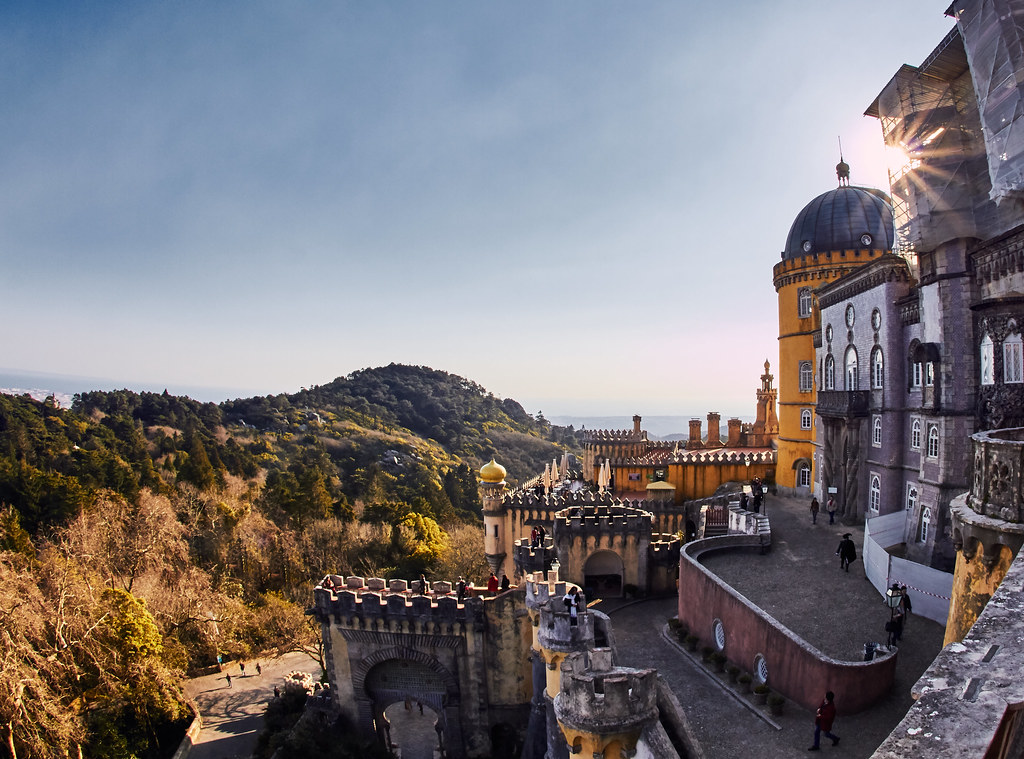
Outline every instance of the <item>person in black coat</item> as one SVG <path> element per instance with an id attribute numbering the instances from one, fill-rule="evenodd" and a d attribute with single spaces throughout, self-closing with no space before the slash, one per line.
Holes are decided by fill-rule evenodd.
<path id="1" fill-rule="evenodd" d="M 850 533 L 845 533 L 838 547 L 836 553 L 840 558 L 841 562 L 840 567 L 849 573 L 849 564 L 856 559 L 856 550 Z"/>

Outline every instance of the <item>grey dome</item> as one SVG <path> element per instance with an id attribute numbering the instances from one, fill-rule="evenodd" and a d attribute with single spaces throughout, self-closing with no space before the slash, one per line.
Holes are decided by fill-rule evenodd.
<path id="1" fill-rule="evenodd" d="M 841 186 L 815 198 L 798 214 L 791 228 L 783 254 L 783 259 L 798 258 L 809 254 L 852 249 L 875 249 L 892 250 L 894 241 L 893 211 L 887 195 L 880 190 L 850 186 Z M 870 235 L 870 242 L 863 236 Z"/>

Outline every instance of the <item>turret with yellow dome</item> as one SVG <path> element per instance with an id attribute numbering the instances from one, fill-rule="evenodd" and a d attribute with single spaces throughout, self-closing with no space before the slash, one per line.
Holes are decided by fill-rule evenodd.
<path id="1" fill-rule="evenodd" d="M 479 470 L 483 520 L 484 524 L 484 543 L 485 557 L 492 572 L 499 578 L 506 572 L 505 561 L 512 552 L 512 537 L 506 527 L 506 508 L 503 499 L 506 489 L 505 477 L 506 469 L 492 459 Z"/>

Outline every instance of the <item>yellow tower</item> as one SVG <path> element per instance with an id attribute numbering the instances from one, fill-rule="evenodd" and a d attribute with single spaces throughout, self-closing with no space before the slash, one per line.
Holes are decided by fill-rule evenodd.
<path id="1" fill-rule="evenodd" d="M 482 503 L 482 513 L 484 524 L 484 545 L 485 557 L 493 573 L 500 578 L 506 570 L 505 562 L 511 551 L 511 537 L 508 533 L 506 515 L 507 511 L 503 499 L 506 488 L 505 478 L 506 470 L 493 459 L 480 469 L 480 492 Z"/>
<path id="2" fill-rule="evenodd" d="M 894 238 L 893 216 L 888 197 L 880 190 L 849 186 L 849 167 L 842 159 L 836 169 L 840 187 L 814 198 L 799 214 L 791 227 L 781 262 L 775 265 L 773 275 L 779 306 L 779 428 L 776 482 L 779 487 L 809 493 L 815 481 L 814 440 L 816 393 L 821 384 L 820 368 L 815 366 L 815 340 L 820 340 L 820 317 L 815 296 L 815 289 L 842 276 L 892 250 Z"/>

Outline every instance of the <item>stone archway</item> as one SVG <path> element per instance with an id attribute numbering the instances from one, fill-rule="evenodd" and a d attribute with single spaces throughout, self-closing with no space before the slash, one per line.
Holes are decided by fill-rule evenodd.
<path id="1" fill-rule="evenodd" d="M 437 738 L 453 758 L 463 756 L 463 737 L 459 718 L 460 694 L 457 679 L 434 658 L 420 651 L 401 648 L 387 648 L 376 652 L 359 663 L 353 670 L 352 682 L 358 703 L 360 720 L 365 731 L 376 734 L 379 741 L 386 745 L 389 738 L 385 709 L 394 704 L 400 702 L 418 710 L 420 704 L 437 714 Z"/>
<path id="2" fill-rule="evenodd" d="M 585 594 L 589 597 L 620 597 L 623 593 L 623 563 L 621 558 L 616 552 L 609 550 L 600 550 L 592 554 L 585 563 L 583 569 Z"/>

